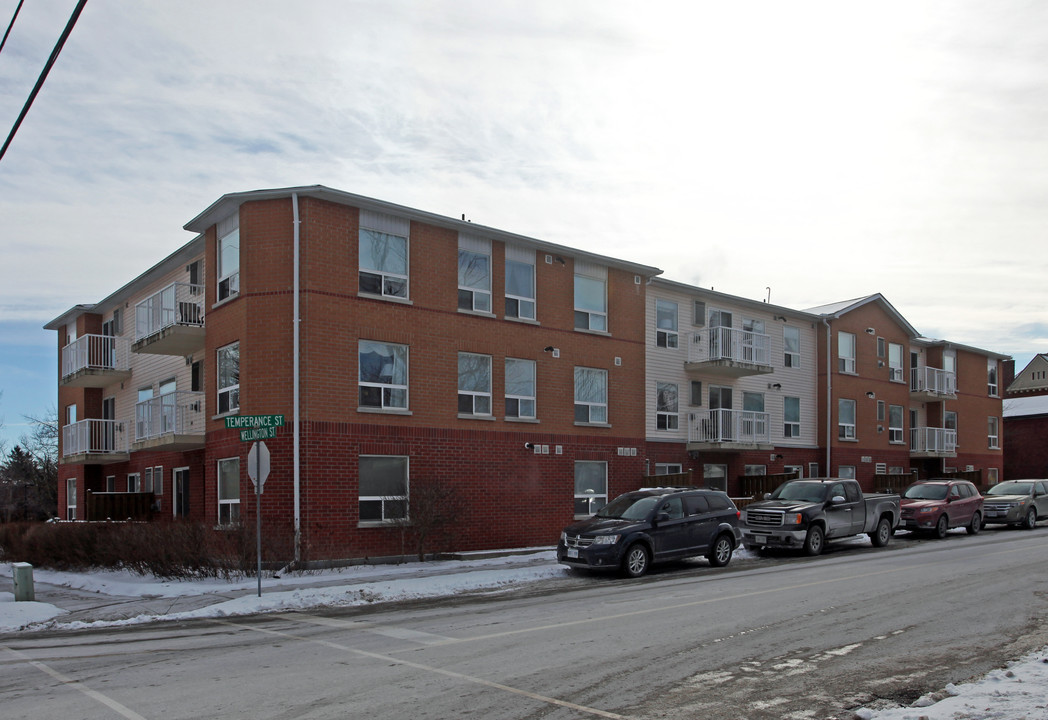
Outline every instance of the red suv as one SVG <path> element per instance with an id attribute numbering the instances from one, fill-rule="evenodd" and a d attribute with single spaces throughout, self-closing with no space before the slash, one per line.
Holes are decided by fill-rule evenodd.
<path id="1" fill-rule="evenodd" d="M 912 483 L 901 495 L 902 528 L 910 530 L 930 532 L 939 538 L 944 538 L 950 528 L 965 527 L 968 533 L 974 535 L 982 528 L 982 512 L 983 498 L 971 482 L 960 480 L 933 479 Z"/>

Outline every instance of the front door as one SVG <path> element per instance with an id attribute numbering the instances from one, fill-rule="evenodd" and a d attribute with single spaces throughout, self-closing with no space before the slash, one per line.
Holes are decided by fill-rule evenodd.
<path id="1" fill-rule="evenodd" d="M 826 510 L 827 530 L 826 534 L 828 538 L 848 536 L 852 534 L 855 521 L 856 503 L 851 501 L 847 496 L 844 483 L 835 483 L 830 485 L 826 498 L 827 502 Z M 844 498 L 844 502 L 833 502 L 833 497 Z"/>
<path id="2" fill-rule="evenodd" d="M 173 497 L 173 513 L 175 517 L 182 517 L 187 518 L 189 515 L 189 468 L 178 468 L 173 471 L 172 485 L 174 494 Z"/>
<path id="3" fill-rule="evenodd" d="M 684 514 L 683 502 L 681 497 L 671 497 L 662 502 L 656 512 L 656 519 L 660 516 L 666 519 L 658 520 L 651 531 L 655 548 L 654 554 L 656 559 L 683 555 L 690 545 L 689 528 L 689 523 Z"/>

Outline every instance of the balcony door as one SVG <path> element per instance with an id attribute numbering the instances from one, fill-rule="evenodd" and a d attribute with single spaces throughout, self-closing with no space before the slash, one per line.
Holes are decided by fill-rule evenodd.
<path id="1" fill-rule="evenodd" d="M 717 440 L 730 440 L 733 435 L 732 431 L 731 412 L 733 406 L 732 387 L 710 386 L 709 393 L 710 420 L 712 425 L 711 437 Z"/>
<path id="2" fill-rule="evenodd" d="M 172 481 L 173 495 L 173 513 L 175 517 L 179 517 L 188 518 L 189 514 L 190 501 L 189 488 L 189 467 L 173 469 Z"/>
<path id="3" fill-rule="evenodd" d="M 733 319 L 731 312 L 714 309 L 711 309 L 709 319 L 710 330 L 709 334 L 710 342 L 709 357 L 713 360 L 727 358 L 731 358 L 731 331 Z"/>

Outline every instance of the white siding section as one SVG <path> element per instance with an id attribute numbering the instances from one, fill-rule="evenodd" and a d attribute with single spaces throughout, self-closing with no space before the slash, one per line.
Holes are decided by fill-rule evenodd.
<path id="1" fill-rule="evenodd" d="M 491 241 L 487 239 L 459 232 L 458 246 L 460 250 L 465 250 L 479 253 L 487 255 L 491 255 Z"/>
<path id="2" fill-rule="evenodd" d="M 217 223 L 216 232 L 218 238 L 220 239 L 224 237 L 234 230 L 239 229 L 239 210 L 228 217 Z"/>
<path id="3" fill-rule="evenodd" d="M 607 266 L 586 261 L 576 259 L 574 263 L 574 273 L 595 279 L 606 280 L 608 275 L 608 271 Z"/>
<path id="4" fill-rule="evenodd" d="M 507 244 L 505 247 L 505 259 L 509 261 L 515 261 L 534 265 L 536 261 L 536 250 L 517 245 Z"/>
<path id="5" fill-rule="evenodd" d="M 409 237 L 410 221 L 406 219 L 365 209 L 360 209 L 360 226 L 368 229 L 404 237 Z"/>

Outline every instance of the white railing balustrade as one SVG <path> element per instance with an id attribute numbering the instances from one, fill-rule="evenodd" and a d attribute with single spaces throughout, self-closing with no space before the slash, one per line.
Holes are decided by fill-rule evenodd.
<path id="1" fill-rule="evenodd" d="M 910 451 L 914 453 L 956 453 L 957 437 L 957 431 L 952 429 L 925 427 L 916 427 L 910 429 Z"/>
<path id="2" fill-rule="evenodd" d="M 726 360 L 758 365 L 769 365 L 769 335 L 724 327 L 714 327 L 691 333 L 688 352 L 688 362 L 702 362 Z"/>
<path id="3" fill-rule="evenodd" d="M 129 341 L 124 338 L 111 336 L 88 334 L 80 337 L 62 348 L 61 358 L 62 368 L 62 377 L 68 377 L 83 369 L 125 371 L 129 370 Z"/>
<path id="4" fill-rule="evenodd" d="M 62 427 L 62 457 L 84 454 L 107 454 L 127 452 L 128 444 L 125 423 L 115 420 L 86 419 Z"/>
<path id="5" fill-rule="evenodd" d="M 204 285 L 183 283 L 174 283 L 136 304 L 136 342 L 174 325 L 204 326 Z"/>
<path id="6" fill-rule="evenodd" d="M 689 417 L 689 442 L 720 443 L 728 442 L 753 444 L 770 442 L 769 414 L 764 412 L 721 409 L 714 409 L 691 413 Z"/>
<path id="7" fill-rule="evenodd" d="M 911 369 L 911 392 L 927 392 L 939 395 L 956 395 L 956 373 L 932 367 L 916 367 Z"/>
<path id="8" fill-rule="evenodd" d="M 204 393 L 175 391 L 136 403 L 135 426 L 135 442 L 166 435 L 203 435 L 205 426 L 204 417 Z"/>

